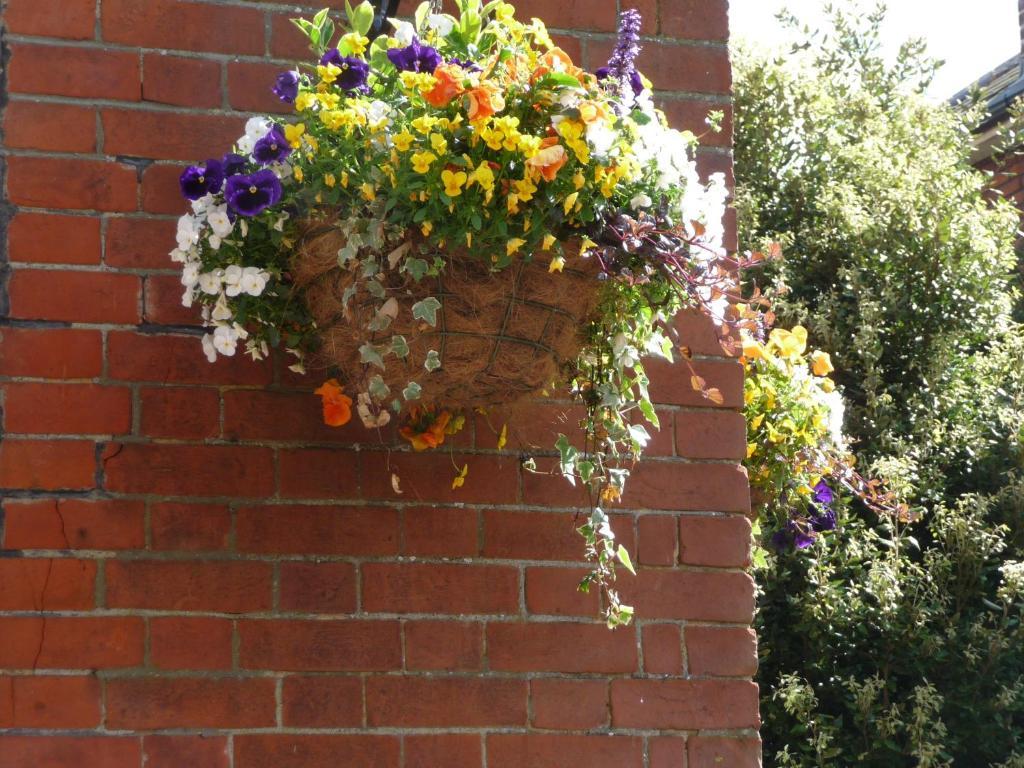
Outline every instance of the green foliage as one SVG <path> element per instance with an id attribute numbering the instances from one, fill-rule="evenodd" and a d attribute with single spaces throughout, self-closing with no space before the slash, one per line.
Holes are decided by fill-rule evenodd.
<path id="1" fill-rule="evenodd" d="M 783 59 L 739 51 L 736 60 L 736 168 L 741 241 L 747 246 L 780 241 L 786 256 L 766 273 L 783 326 L 806 325 L 813 345 L 831 353 L 837 383 L 849 403 L 846 430 L 860 462 L 910 505 L 912 515 L 880 517 L 855 503 L 840 511 L 840 528 L 806 549 L 773 554 L 759 572 L 762 708 L 767 766 L 982 766 L 1018 768 L 1024 764 L 1024 572 L 1024 371 L 1024 329 L 1015 323 L 1014 235 L 1020 214 L 1004 201 L 985 201 L 986 175 L 971 167 L 971 129 L 980 115 L 927 102 L 923 92 L 934 69 L 918 43 L 906 44 L 892 65 L 878 55 L 882 11 L 861 15 L 848 5 L 832 12 L 832 27 Z"/>

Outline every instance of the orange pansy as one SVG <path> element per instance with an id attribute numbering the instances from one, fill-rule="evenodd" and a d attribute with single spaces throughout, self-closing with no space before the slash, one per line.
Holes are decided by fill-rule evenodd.
<path id="1" fill-rule="evenodd" d="M 455 65 L 448 65 L 442 64 L 435 69 L 434 76 L 438 81 L 434 88 L 424 96 L 425 100 L 434 107 L 439 108 L 445 107 L 455 98 L 464 92 L 462 68 Z"/>
<path id="2" fill-rule="evenodd" d="M 545 180 L 550 181 L 554 180 L 559 170 L 566 164 L 568 157 L 564 147 L 559 144 L 557 137 L 548 137 L 543 140 L 539 152 L 527 161 L 527 165 L 540 173 Z"/>
<path id="3" fill-rule="evenodd" d="M 436 414 L 431 409 L 412 408 L 408 423 L 399 430 L 402 437 L 409 441 L 415 451 L 421 451 L 438 447 L 444 443 L 447 428 L 451 419 L 451 415 L 447 410 Z"/>
<path id="4" fill-rule="evenodd" d="M 483 120 L 505 109 L 505 102 L 500 88 L 490 83 L 481 83 L 480 85 L 466 92 L 468 101 L 467 114 L 471 121 Z"/>
<path id="5" fill-rule="evenodd" d="M 330 379 L 313 393 L 322 397 L 324 423 L 329 426 L 338 427 L 345 425 L 351 420 L 351 413 L 352 399 L 345 395 L 337 379 Z"/>

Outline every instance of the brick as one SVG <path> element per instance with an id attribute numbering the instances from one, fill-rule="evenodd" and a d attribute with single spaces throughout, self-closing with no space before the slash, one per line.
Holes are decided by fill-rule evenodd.
<path id="1" fill-rule="evenodd" d="M 494 614 L 518 612 L 518 574 L 514 568 L 481 565 L 399 563 L 366 563 L 362 568 L 363 610 L 370 612 L 458 614 Z"/>
<path id="2" fill-rule="evenodd" d="M 358 728 L 363 725 L 363 701 L 362 680 L 358 677 L 317 676 L 313 677 L 286 677 L 283 684 L 283 724 L 289 727 L 312 728 Z"/>
<path id="3" fill-rule="evenodd" d="M 355 507 L 274 505 L 240 508 L 237 514 L 237 547 L 242 552 L 287 554 L 386 555 L 398 554 L 399 530 L 398 514 L 394 509 L 363 507 Z"/>
<path id="4" fill-rule="evenodd" d="M 107 221 L 104 261 L 108 266 L 141 269 L 167 269 L 175 267 L 168 254 L 175 244 L 176 223 L 172 220 L 129 217 L 112 217 Z"/>
<path id="5" fill-rule="evenodd" d="M 670 730 L 681 730 L 758 728 L 760 723 L 758 712 L 758 687 L 754 683 L 736 680 L 662 680 L 616 679 L 611 682 L 612 727 L 617 728 L 632 728 Z"/>
<path id="6" fill-rule="evenodd" d="M 275 725 L 275 682 L 270 679 L 199 678 L 153 678 L 108 679 L 106 686 L 106 727 L 121 730 L 149 730 L 183 728 L 252 728 L 269 727 Z"/>
<path id="7" fill-rule="evenodd" d="M 639 737 L 631 736 L 541 734 L 531 733 L 527 734 L 487 734 L 487 755 L 489 768 L 520 768 L 525 765 L 534 768 L 578 768 L 582 765 L 592 768 L 641 768 L 643 764 L 643 742 Z"/>
<path id="8" fill-rule="evenodd" d="M 141 389 L 141 433 L 149 437 L 163 437 L 200 440 L 220 436 L 220 397 L 217 390 L 205 388 L 178 388 L 172 387 L 150 388 Z"/>
<path id="9" fill-rule="evenodd" d="M 680 676 L 683 672 L 682 638 L 679 626 L 671 624 L 647 624 L 642 627 L 642 645 L 644 660 L 644 670 L 647 674 Z"/>
<path id="10" fill-rule="evenodd" d="M 271 566 L 267 563 L 236 561 L 132 561 L 108 561 L 106 569 L 106 594 L 108 607 L 163 610 L 213 611 L 227 613 L 268 610 L 271 605 Z"/>
<path id="11" fill-rule="evenodd" d="M 221 66 L 219 62 L 203 58 L 187 58 L 171 55 L 165 52 L 144 53 L 143 60 L 142 97 L 143 101 L 195 108 L 216 108 L 221 106 Z"/>
<path id="12" fill-rule="evenodd" d="M 748 518 L 737 516 L 721 516 L 711 517 L 683 516 L 679 518 L 680 534 L 680 561 L 685 565 L 727 567 L 746 567 L 750 564 L 751 524 Z"/>
<path id="13" fill-rule="evenodd" d="M 241 118 L 196 114 L 179 114 L 157 111 L 102 109 L 100 113 L 104 134 L 105 153 L 166 160 L 173 159 L 188 161 L 215 155 L 219 157 L 244 131 L 244 122 Z"/>
<path id="14" fill-rule="evenodd" d="M 478 513 L 474 510 L 421 507 L 404 509 L 403 518 L 403 554 L 419 556 L 448 557 L 460 557 L 475 556 L 478 552 L 479 546 Z"/>
<path id="15" fill-rule="evenodd" d="M 583 560 L 585 553 L 584 541 L 576 529 L 586 521 L 570 512 L 488 511 L 483 514 L 484 540 L 482 553 L 487 558 L 571 561 Z M 636 548 L 632 532 L 632 517 L 612 514 L 612 527 L 618 539 L 631 551 Z M 568 485 L 560 476 L 557 481 L 562 485 Z"/>
<path id="16" fill-rule="evenodd" d="M 355 567 L 350 563 L 314 562 L 285 562 L 280 565 L 280 610 L 286 612 L 342 614 L 355 612 L 357 606 Z"/>
<path id="17" fill-rule="evenodd" d="M 101 251 L 100 220 L 94 217 L 34 213 L 21 211 L 16 214 L 8 228 L 8 243 L 12 262 L 76 264 L 99 264 Z M 11 104 L 8 108 L 7 115 L 11 114 Z"/>
<path id="18" fill-rule="evenodd" d="M 695 459 L 724 459 L 743 460 L 746 456 L 746 425 L 744 415 L 738 412 L 705 412 L 683 412 L 676 414 L 676 443 L 679 456 Z"/>
<path id="19" fill-rule="evenodd" d="M 248 112 L 271 113 L 293 113 L 292 106 L 281 101 L 272 91 L 277 75 L 285 68 L 279 65 L 262 63 L 242 62 L 228 62 L 227 69 L 228 101 L 233 109 Z"/>
<path id="20" fill-rule="evenodd" d="M 716 768 L 726 765 L 732 768 L 761 768 L 761 744 L 759 739 L 751 738 L 735 738 L 704 736 L 692 736 L 688 741 L 688 768 Z"/>
<path id="21" fill-rule="evenodd" d="M 428 621 L 409 621 L 404 624 L 406 667 L 411 670 L 478 670 L 482 667 L 483 628 L 480 623 L 472 622 Z"/>
<path id="22" fill-rule="evenodd" d="M 645 361 L 645 367 L 651 380 L 650 393 L 653 401 L 660 404 L 740 410 L 743 406 L 743 368 L 734 360 L 701 360 L 692 362 L 695 373 L 706 380 L 707 386 L 718 388 L 724 400 L 720 406 L 705 398 L 691 387 L 689 368 L 681 362 L 671 363 L 658 358 Z"/>
<path id="23" fill-rule="evenodd" d="M 296 449 L 279 452 L 281 496 L 292 498 L 359 499 L 360 465 L 359 453 L 325 449 Z"/>
<path id="24" fill-rule="evenodd" d="M 650 77 L 656 90 L 684 91 L 694 93 L 728 95 L 731 91 L 732 80 L 727 47 L 719 47 L 684 45 L 663 42 L 646 42 L 638 60 L 638 68 Z M 606 61 L 614 48 L 614 39 L 589 41 L 588 50 L 591 61 Z"/>
<path id="25" fill-rule="evenodd" d="M 9 88 L 12 93 L 35 93 L 89 99 L 103 99 L 138 101 L 141 93 L 138 55 L 131 52 L 115 51 L 98 48 L 51 45 L 30 45 L 21 43 L 14 47 L 9 70 Z"/>
<path id="26" fill-rule="evenodd" d="M 655 570 L 640 568 L 637 578 L 621 579 L 618 585 L 624 601 L 634 606 L 638 615 L 650 619 L 675 619 L 748 623 L 753 619 L 754 603 L 753 582 L 749 575 L 741 572 L 718 572 Z"/>
<path id="27" fill-rule="evenodd" d="M 617 30 L 617 18 L 615 4 L 595 2 L 591 0 L 569 0 L 555 4 L 537 0 L 518 0 L 515 4 L 517 18 L 528 23 L 531 17 L 541 17 L 549 28 L 571 30 L 589 30 L 611 32 Z"/>
<path id="28" fill-rule="evenodd" d="M 35 617 L 0 617 L 0 634 L 5 640 L 0 646 L 0 669 L 113 669 L 140 666 L 143 660 L 144 628 L 142 619 L 133 617 Z"/>
<path id="29" fill-rule="evenodd" d="M 10 201 L 21 206 L 80 210 L 129 211 L 136 209 L 136 172 L 129 166 L 113 162 L 39 157 L 8 157 L 8 190 Z"/>
<path id="30" fill-rule="evenodd" d="M 233 446 L 167 445 L 131 443 L 109 448 L 104 458 L 106 486 L 109 490 L 127 493 L 145 493 L 179 495 L 265 497 L 273 493 L 273 463 L 269 449 Z"/>
<path id="31" fill-rule="evenodd" d="M 0 442 L 0 488 L 36 490 L 89 490 L 95 485 L 95 448 L 93 443 L 84 441 L 13 440 L 9 438 Z"/>
<path id="32" fill-rule="evenodd" d="M 139 321 L 140 284 L 137 276 L 97 272 L 84 272 L 26 269 L 18 269 L 13 272 L 9 281 L 10 309 L 11 316 L 16 318 L 101 323 L 135 323 Z"/>
<path id="33" fill-rule="evenodd" d="M 602 624 L 548 623 L 492 623 L 487 626 L 487 652 L 491 669 L 516 672 L 610 673 L 630 673 L 637 669 L 637 652 L 634 633 L 625 632 L 611 632 Z"/>
<path id="34" fill-rule="evenodd" d="M 12 549 L 70 549 L 107 550 L 140 549 L 145 546 L 144 506 L 142 502 L 108 499 L 93 500 L 75 499 L 9 501 L 5 507 L 6 517 L 4 547 Z"/>
<path id="35" fill-rule="evenodd" d="M 38 728 L 42 729 L 73 728 L 94 728 L 100 725 L 100 684 L 96 677 L 62 676 L 57 677 L 34 675 L 22 677 L 0 677 L 0 728 Z"/>
<path id="36" fill-rule="evenodd" d="M 143 322 L 158 325 L 198 326 L 201 321 L 201 315 L 197 306 L 185 307 L 182 302 L 182 287 L 179 275 L 149 275 L 144 278 L 143 298 L 144 302 L 142 314 Z"/>
<path id="37" fill-rule="evenodd" d="M 232 669 L 232 624 L 229 620 L 200 617 L 152 617 L 149 622 L 150 642 L 150 663 L 156 668 L 166 670 L 207 670 Z"/>
<path id="38" fill-rule="evenodd" d="M 131 394 L 128 388 L 86 384 L 13 383 L 4 384 L 5 406 L 4 421 L 7 433 L 40 434 L 122 434 L 131 431 Z"/>
<path id="39" fill-rule="evenodd" d="M 231 384 L 260 384 L 269 381 L 271 371 L 268 364 L 256 363 L 240 355 L 233 358 L 218 357 L 217 363 L 208 364 L 202 354 L 199 336 L 143 334 L 123 331 L 115 331 L 108 334 L 107 354 L 110 378 L 117 380 L 151 382 L 161 384 L 193 384 L 208 385 Z"/>
<path id="40" fill-rule="evenodd" d="M 239 624 L 241 643 L 240 655 L 242 668 L 251 669 L 289 671 L 386 671 L 402 667 L 402 656 L 399 624 L 393 621 L 247 621 Z"/>
<path id="41" fill-rule="evenodd" d="M 728 105 L 717 102 L 686 99 L 661 100 L 658 105 L 665 113 L 670 125 L 678 130 L 687 130 L 699 137 L 702 146 L 731 147 L 733 134 L 732 109 Z M 711 112 L 723 112 L 722 130 L 714 133 L 707 124 L 707 118 Z"/>
<path id="42" fill-rule="evenodd" d="M 729 40 L 728 10 L 727 0 L 705 0 L 700 3 L 688 3 L 670 2 L 661 4 L 661 27 L 663 35 L 680 38 L 723 42 Z"/>
<path id="43" fill-rule="evenodd" d="M 752 629 L 723 627 L 688 626 L 685 630 L 689 674 L 697 676 L 723 676 L 750 677 L 756 674 L 758 664 L 756 635 Z"/>
<path id="44" fill-rule="evenodd" d="M 643 462 L 632 469 L 627 491 L 622 498 L 623 507 L 636 508 L 750 513 L 749 487 L 746 472 L 742 466 L 718 463 Z"/>
<path id="45" fill-rule="evenodd" d="M 651 737 L 648 743 L 650 768 L 687 768 L 686 749 L 686 739 L 675 737 Z M 723 768 L 728 763 L 722 763 L 715 768 Z"/>
<path id="46" fill-rule="evenodd" d="M 95 32 L 95 22 L 96 6 L 93 0 L 8 0 L 5 10 L 5 24 L 9 31 L 17 34 L 44 37 L 55 37 L 80 40 L 93 39 Z"/>
<path id="47" fill-rule="evenodd" d="M 482 763 L 482 746 L 480 736 L 473 734 L 424 734 L 404 736 L 405 754 L 405 768 L 435 768 L 442 765 L 446 768 L 478 768 Z"/>
<path id="48" fill-rule="evenodd" d="M 305 61 L 311 56 L 308 39 L 292 24 L 291 20 L 295 14 L 273 14 L 271 18 L 271 27 L 269 47 L 272 57 L 292 61 Z"/>
<path id="49" fill-rule="evenodd" d="M 92 109 L 69 105 L 14 101 L 7 106 L 4 116 L 4 139 L 8 147 L 78 153 L 93 153 L 96 148 L 96 131 L 95 114 Z"/>
<path id="50" fill-rule="evenodd" d="M 263 14 L 259 10 L 180 0 L 151 0 L 141 5 L 134 0 L 104 0 L 102 11 L 102 32 L 104 40 L 133 46 L 174 49 L 198 52 L 217 52 L 262 55 L 264 51 Z"/>
<path id="51" fill-rule="evenodd" d="M 582 579 L 590 572 L 590 568 L 564 568 L 532 567 L 526 569 L 526 580 L 525 587 L 527 611 L 532 614 L 592 617 L 600 612 L 600 598 L 598 590 L 591 590 L 587 593 L 580 592 L 578 587 Z"/>
<path id="52" fill-rule="evenodd" d="M 0 610 L 13 611 L 70 610 L 89 610 L 95 605 L 96 561 L 65 559 L 43 559 L 15 557 L 0 559 Z"/>
<path id="53" fill-rule="evenodd" d="M 366 700 L 368 723 L 371 727 L 496 727 L 525 726 L 527 721 L 527 681 L 492 678 L 382 677 L 368 678 L 366 685 Z"/>
<path id="54" fill-rule="evenodd" d="M 696 354 L 722 357 L 726 355 L 722 348 L 717 329 L 707 317 L 697 310 L 692 309 L 679 312 L 672 321 L 671 327 L 677 333 L 677 347 L 686 347 L 692 354 Z"/>
<path id="55" fill-rule="evenodd" d="M 0 768 L 23 768 L 28 765 L 37 768 L 64 768 L 68 766 L 88 766 L 92 768 L 137 768 L 141 759 L 140 743 L 137 738 L 86 736 L 68 736 L 49 734 L 42 736 L 10 735 L 0 734 Z"/>
<path id="56" fill-rule="evenodd" d="M 0 375 L 63 379 L 72 378 L 90 378 L 99 375 L 102 369 L 102 339 L 99 331 L 61 328 L 39 329 L 7 327 L 0 329 Z"/>
<path id="57" fill-rule="evenodd" d="M 288 441 L 310 443 L 336 443 L 349 445 L 376 441 L 374 433 L 367 431 L 356 417 L 340 429 L 324 425 L 320 398 L 313 394 L 314 383 L 306 379 L 303 391 L 287 392 L 260 390 L 237 390 L 226 392 L 224 399 L 224 423 L 225 435 L 228 439 Z M 260 418 L 254 418 L 253 414 L 260 414 Z"/>
<path id="58" fill-rule="evenodd" d="M 608 706 L 608 683 L 602 680 L 532 679 L 530 683 L 530 691 L 532 718 L 531 723 L 534 728 L 557 730 L 585 730 L 607 727 L 610 717 Z"/>
<path id="59" fill-rule="evenodd" d="M 231 532 L 231 513 L 225 505 L 185 504 L 166 502 L 153 504 L 150 513 L 150 530 L 152 549 L 159 550 L 212 551 L 228 548 Z"/>
<path id="60" fill-rule="evenodd" d="M 142 210 L 151 214 L 167 214 L 179 216 L 187 212 L 187 206 L 181 195 L 180 188 L 180 176 L 184 169 L 181 163 L 166 164 L 162 163 L 155 163 L 145 169 L 142 175 L 141 193 L 142 201 Z M 168 242 L 173 246 L 173 239 Z"/>
<path id="61" fill-rule="evenodd" d="M 657 515 L 643 515 L 638 518 L 638 541 L 637 558 L 639 563 L 644 565 L 665 566 L 675 565 L 677 558 L 677 522 L 675 516 Z"/>
<path id="62" fill-rule="evenodd" d="M 399 738 L 395 736 L 373 735 L 303 735 L 268 734 L 264 735 L 239 735 L 234 737 L 236 768 L 325 768 L 338 765 L 339 756 L 343 756 L 348 764 L 362 768 L 393 768 L 399 764 Z"/>
<path id="63" fill-rule="evenodd" d="M 229 764 L 227 738 L 215 736 L 179 736 L 149 735 L 143 738 L 144 762 L 145 768 L 179 768 L 184 765 L 202 766 L 202 768 L 228 768 Z"/>
<path id="64" fill-rule="evenodd" d="M 398 500 L 392 486 L 391 478 L 392 472 L 399 476 L 404 494 L 400 499 L 408 502 L 482 504 L 514 504 L 518 497 L 518 458 L 460 454 L 445 452 L 422 454 L 371 452 L 363 453 L 362 464 L 363 498 L 370 499 Z M 465 485 L 459 489 L 452 489 L 450 479 L 456 474 L 453 465 L 461 467 L 468 464 L 469 470 Z M 446 478 L 448 482 L 439 482 L 438 478 Z"/>

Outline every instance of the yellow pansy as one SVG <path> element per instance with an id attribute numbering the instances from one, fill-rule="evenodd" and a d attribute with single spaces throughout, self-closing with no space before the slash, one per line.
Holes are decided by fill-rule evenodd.
<path id="1" fill-rule="evenodd" d="M 430 143 L 433 149 L 439 156 L 445 154 L 448 149 L 448 144 L 446 139 L 438 133 L 431 133 L 429 136 Z"/>
<path id="2" fill-rule="evenodd" d="M 411 122 L 412 127 L 419 132 L 425 135 L 430 133 L 431 129 L 437 124 L 438 118 L 428 115 L 423 115 Z"/>
<path id="3" fill-rule="evenodd" d="M 811 354 L 812 370 L 816 376 L 826 376 L 834 370 L 829 354 L 822 351 L 816 351 Z"/>
<path id="4" fill-rule="evenodd" d="M 335 65 L 328 63 L 328 64 L 317 65 L 317 71 L 320 78 L 323 83 L 331 84 L 335 82 L 337 78 L 341 73 L 341 69 Z"/>
<path id="5" fill-rule="evenodd" d="M 350 176 L 347 171 L 343 171 L 341 177 L 341 184 L 343 188 L 347 188 L 349 185 Z"/>
<path id="6" fill-rule="evenodd" d="M 748 335 L 744 334 L 742 342 L 742 356 L 748 360 L 765 359 L 765 354 L 764 349 L 761 343 Z"/>
<path id="7" fill-rule="evenodd" d="M 296 111 L 300 112 L 308 110 L 317 100 L 316 96 L 309 92 L 302 92 L 295 98 L 295 107 Z"/>
<path id="8" fill-rule="evenodd" d="M 537 191 L 537 187 L 530 178 L 514 181 L 513 185 L 520 200 L 524 202 L 529 202 Z"/>
<path id="9" fill-rule="evenodd" d="M 486 192 L 490 192 L 494 189 L 495 179 L 494 172 L 486 161 L 481 161 L 478 167 L 474 170 L 470 180 L 476 183 Z"/>
<path id="10" fill-rule="evenodd" d="M 446 169 L 441 175 L 442 182 L 445 188 L 445 194 L 449 197 L 456 197 L 462 194 L 462 187 L 466 184 L 468 177 L 466 173 L 462 171 L 454 172 Z"/>
<path id="11" fill-rule="evenodd" d="M 301 167 L 296 165 L 293 169 L 293 175 L 296 181 L 302 182 L 304 175 Z"/>
<path id="12" fill-rule="evenodd" d="M 392 139 L 394 145 L 400 152 L 406 152 L 410 149 L 415 137 L 410 133 L 403 130 L 403 131 L 393 136 Z"/>
<path id="13" fill-rule="evenodd" d="M 542 138 L 525 134 L 519 134 L 518 139 L 518 151 L 527 159 L 535 157 L 540 150 L 543 140 Z"/>
<path id="14" fill-rule="evenodd" d="M 370 42 L 368 38 L 356 32 L 352 32 L 345 35 L 341 38 L 341 42 L 348 47 L 352 55 L 357 56 L 361 56 L 365 53 L 366 49 Z"/>
<path id="15" fill-rule="evenodd" d="M 592 249 L 596 247 L 596 243 L 588 237 L 585 236 L 581 241 L 580 250 L 580 256 L 584 255 Z"/>
<path id="16" fill-rule="evenodd" d="M 316 94 L 316 99 L 317 101 L 323 109 L 336 109 L 340 103 L 340 98 L 339 94 L 330 92 L 321 92 Z"/>
<path id="17" fill-rule="evenodd" d="M 305 126 L 302 122 L 295 124 L 286 124 L 284 127 L 284 133 L 286 138 L 293 149 L 298 149 L 301 144 L 301 139 L 305 131 Z"/>
<path id="18" fill-rule="evenodd" d="M 553 246 L 556 241 L 556 237 L 551 234 L 547 234 L 543 240 L 542 247 L 545 251 L 549 250 Z"/>
<path id="19" fill-rule="evenodd" d="M 331 173 L 327 173 L 324 177 L 324 182 L 327 187 L 332 188 L 337 184 L 335 175 Z"/>
<path id="20" fill-rule="evenodd" d="M 507 209 L 510 214 L 518 214 L 520 210 L 519 204 L 520 200 L 519 196 L 513 193 L 507 196 Z"/>
<path id="21" fill-rule="evenodd" d="M 433 224 L 429 221 L 424 221 L 421 225 L 421 231 L 424 237 L 428 237 L 431 233 L 433 229 Z"/>
<path id="22" fill-rule="evenodd" d="M 502 2 L 496 6 L 494 13 L 497 20 L 503 22 L 507 22 L 513 19 L 515 12 L 515 8 L 510 3 Z"/>
<path id="23" fill-rule="evenodd" d="M 805 328 L 798 325 L 790 331 L 782 329 L 774 329 L 769 336 L 769 340 L 779 351 L 781 356 L 786 359 L 797 357 L 803 354 L 806 348 L 807 332 Z"/>
<path id="24" fill-rule="evenodd" d="M 577 190 L 581 190 L 586 184 L 586 180 L 582 172 L 578 171 L 573 178 L 574 185 Z"/>
<path id="25" fill-rule="evenodd" d="M 431 152 L 427 151 L 414 153 L 411 158 L 414 171 L 421 174 L 426 174 L 429 170 L 431 165 L 438 157 Z"/>
<path id="26" fill-rule="evenodd" d="M 565 215 L 568 216 L 576 204 L 579 194 L 578 192 L 573 192 L 564 199 L 563 206 Z"/>
<path id="27" fill-rule="evenodd" d="M 520 249 L 526 242 L 525 240 L 518 238 L 511 238 L 506 245 L 506 255 L 510 256 L 520 250 Z"/>
<path id="28" fill-rule="evenodd" d="M 562 272 L 564 268 L 565 264 L 565 259 L 561 256 L 557 256 L 551 259 L 549 266 L 549 273 Z"/>
<path id="29" fill-rule="evenodd" d="M 375 199 L 376 195 L 376 189 L 371 183 L 367 182 L 359 186 L 363 196 L 366 200 L 371 201 Z"/>

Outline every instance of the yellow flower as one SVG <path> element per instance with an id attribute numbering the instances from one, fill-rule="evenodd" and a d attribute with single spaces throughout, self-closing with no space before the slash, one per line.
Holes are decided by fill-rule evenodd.
<path id="1" fill-rule="evenodd" d="M 293 170 L 293 175 L 296 181 L 301 182 L 303 181 L 303 172 L 301 166 L 295 166 Z"/>
<path id="2" fill-rule="evenodd" d="M 448 146 L 446 139 L 438 133 L 431 133 L 429 136 L 429 140 L 434 151 L 439 155 L 443 155 L 447 152 Z"/>
<path id="3" fill-rule="evenodd" d="M 455 172 L 446 169 L 440 176 L 445 187 L 445 192 L 448 197 L 456 197 L 462 194 L 462 187 L 466 184 L 468 177 L 466 173 L 461 171 Z"/>
<path id="4" fill-rule="evenodd" d="M 284 134 L 290 145 L 294 149 L 298 149 L 301 144 L 301 138 L 305 132 L 305 126 L 302 122 L 297 124 L 286 124 L 284 127 Z"/>
<path id="5" fill-rule="evenodd" d="M 475 182 L 486 192 L 490 192 L 494 189 L 495 177 L 494 172 L 486 161 L 482 161 L 479 165 L 473 172 L 470 181 Z"/>
<path id="6" fill-rule="evenodd" d="M 499 21 L 507 23 L 513 19 L 515 12 L 515 7 L 506 2 L 501 2 L 495 9 L 495 18 Z"/>
<path id="7" fill-rule="evenodd" d="M 590 250 L 596 247 L 596 243 L 588 237 L 583 237 L 580 247 L 580 256 L 584 255 Z"/>
<path id="8" fill-rule="evenodd" d="M 327 187 L 332 188 L 336 185 L 336 177 L 331 173 L 327 173 L 324 177 L 324 182 Z"/>
<path id="9" fill-rule="evenodd" d="M 829 354 L 822 351 L 816 351 L 811 354 L 812 370 L 816 376 L 826 376 L 834 370 Z"/>
<path id="10" fill-rule="evenodd" d="M 578 171 L 573 178 L 574 185 L 577 190 L 581 190 L 585 186 L 586 182 L 585 178 L 582 172 Z"/>
<path id="11" fill-rule="evenodd" d="M 563 206 L 565 215 L 568 216 L 576 204 L 579 194 L 578 192 L 573 192 L 564 199 Z"/>
<path id="12" fill-rule="evenodd" d="M 452 486 L 452 491 L 463 487 L 469 471 L 468 464 L 465 464 L 457 476 L 453 479 Z"/>
<path id="13" fill-rule="evenodd" d="M 790 332 L 783 329 L 774 329 L 769 336 L 769 341 L 777 347 L 782 357 L 789 359 L 802 355 L 806 349 L 807 333 L 806 329 L 801 326 L 795 326 Z"/>
<path id="14" fill-rule="evenodd" d="M 766 358 L 763 346 L 755 339 L 745 334 L 742 341 L 742 355 L 749 361 Z"/>
<path id="15" fill-rule="evenodd" d="M 329 63 L 325 65 L 318 65 L 317 70 L 322 82 L 329 84 L 333 83 L 341 73 L 341 69 L 335 65 Z"/>
<path id="16" fill-rule="evenodd" d="M 542 246 L 543 250 L 547 251 L 553 246 L 556 241 L 556 237 L 551 234 L 547 234 L 544 238 Z"/>
<path id="17" fill-rule="evenodd" d="M 518 214 L 520 210 L 519 204 L 520 200 L 519 196 L 515 194 L 509 194 L 507 197 L 507 209 L 510 214 Z"/>
<path id="18" fill-rule="evenodd" d="M 414 171 L 421 174 L 425 174 L 429 171 L 431 164 L 438 158 L 431 152 L 420 152 L 412 154 L 412 162 Z"/>
<path id="19" fill-rule="evenodd" d="M 540 137 L 524 134 L 519 134 L 518 139 L 518 148 L 521 154 L 527 159 L 534 157 L 540 150 L 543 141 Z"/>
<path id="20" fill-rule="evenodd" d="M 514 181 L 513 185 L 520 200 L 524 202 L 529 202 L 537 191 L 537 187 L 530 178 Z"/>
<path id="21" fill-rule="evenodd" d="M 361 56 L 365 53 L 366 49 L 370 42 L 368 38 L 356 32 L 352 32 L 345 35 L 341 38 L 341 42 L 347 46 L 353 56 Z"/>
<path id="22" fill-rule="evenodd" d="M 395 147 L 401 152 L 407 152 L 410 148 L 415 137 L 410 133 L 403 130 L 402 132 L 395 134 L 392 138 Z"/>
<path id="23" fill-rule="evenodd" d="M 341 177 L 341 184 L 343 188 L 348 188 L 349 182 L 350 177 L 348 171 L 343 171 Z"/>
<path id="24" fill-rule="evenodd" d="M 519 238 L 511 238 L 506 245 L 506 251 L 508 257 L 515 253 L 524 245 L 526 241 Z"/>
<path id="25" fill-rule="evenodd" d="M 428 221 L 424 221 L 421 226 L 421 231 L 424 237 L 428 237 L 433 230 L 433 226 L 432 222 Z"/>
<path id="26" fill-rule="evenodd" d="M 376 189 L 371 183 L 367 182 L 360 186 L 360 189 L 363 195 L 366 200 L 371 201 L 375 199 L 376 195 Z"/>
<path id="27" fill-rule="evenodd" d="M 549 273 L 562 272 L 564 268 L 565 264 L 565 259 L 561 256 L 557 256 L 551 259 L 549 266 Z"/>
<path id="28" fill-rule="evenodd" d="M 412 121 L 413 128 L 424 135 L 429 134 L 431 130 L 438 122 L 438 118 L 428 115 L 424 115 Z"/>
<path id="29" fill-rule="evenodd" d="M 296 111 L 300 112 L 308 110 L 317 100 L 314 94 L 307 92 L 302 92 L 296 97 L 295 106 Z"/>

